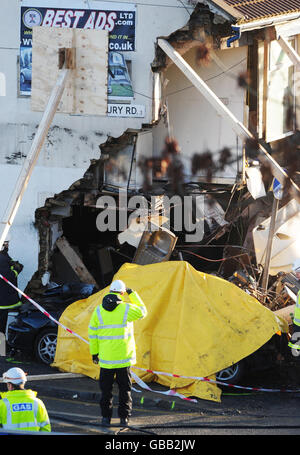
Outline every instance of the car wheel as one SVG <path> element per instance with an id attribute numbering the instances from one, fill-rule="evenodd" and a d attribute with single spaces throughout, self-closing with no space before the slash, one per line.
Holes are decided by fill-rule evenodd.
<path id="1" fill-rule="evenodd" d="M 237 384 L 241 379 L 244 373 L 245 369 L 245 364 L 241 361 L 234 364 L 227 368 L 222 370 L 216 374 L 216 380 L 219 381 L 230 384 Z"/>
<path id="2" fill-rule="evenodd" d="M 57 341 L 57 330 L 53 328 L 48 328 L 39 333 L 35 341 L 34 349 L 37 360 L 42 363 L 49 364 L 53 363 L 55 356 Z"/>

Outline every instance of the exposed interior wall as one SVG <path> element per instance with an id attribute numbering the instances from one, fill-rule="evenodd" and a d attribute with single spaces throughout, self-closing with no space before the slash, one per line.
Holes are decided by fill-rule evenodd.
<path id="1" fill-rule="evenodd" d="M 166 102 L 169 112 L 169 123 L 161 121 L 153 131 L 154 143 L 154 153 L 159 154 L 163 148 L 164 139 L 170 133 L 177 139 L 182 151 L 182 157 L 185 167 L 187 179 L 191 179 L 191 157 L 196 153 L 200 153 L 210 150 L 213 154 L 217 154 L 225 147 L 229 147 L 234 158 L 241 158 L 242 152 L 242 142 L 234 133 L 227 122 L 220 117 L 214 109 L 176 66 L 174 63 L 163 73 L 166 85 L 165 92 Z M 244 122 L 245 108 L 245 91 L 238 86 L 237 79 L 239 75 L 246 72 L 247 66 L 247 46 L 238 48 L 216 51 L 218 63 L 212 61 L 207 65 L 197 65 L 196 60 L 197 47 L 190 49 L 183 57 L 187 62 L 200 76 L 236 117 L 239 121 Z M 223 172 L 214 173 L 214 182 L 231 183 L 235 181 L 237 173 L 241 170 L 241 163 L 236 160 L 233 164 L 226 167 Z"/>

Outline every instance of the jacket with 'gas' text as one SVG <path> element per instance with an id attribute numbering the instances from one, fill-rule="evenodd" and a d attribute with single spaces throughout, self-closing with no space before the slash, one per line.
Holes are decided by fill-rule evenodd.
<path id="1" fill-rule="evenodd" d="M 28 431 L 33 431 L 37 432 L 40 431 L 51 432 L 51 427 L 47 411 L 43 402 L 36 397 L 37 393 L 36 391 L 22 389 L 24 390 L 15 390 L 1 393 L 0 408 L 0 423 L 3 429 L 7 430 Z"/>

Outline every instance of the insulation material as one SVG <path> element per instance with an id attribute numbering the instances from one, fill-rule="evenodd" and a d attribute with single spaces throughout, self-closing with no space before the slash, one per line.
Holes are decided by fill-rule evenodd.
<path id="1" fill-rule="evenodd" d="M 258 198 L 266 196 L 266 193 L 262 177 L 262 175 L 259 168 L 255 166 L 252 167 L 250 167 L 246 168 L 246 170 L 247 188 L 254 200 L 258 199 Z"/>
<path id="2" fill-rule="evenodd" d="M 137 291 L 145 303 L 148 311 L 147 318 L 134 322 L 137 351 L 137 367 L 150 370 L 192 377 L 206 377 L 215 378 L 215 373 L 237 362 L 255 351 L 268 341 L 276 332 L 289 330 L 287 323 L 258 302 L 257 300 L 226 280 L 197 271 L 186 261 L 171 261 L 147 265 L 124 264 L 113 278 L 123 280 L 127 286 Z M 84 374 L 96 380 L 99 376 L 99 367 L 92 363 L 88 345 L 59 327 L 56 354 L 53 365 L 63 371 Z M 162 375 L 155 375 L 136 369 L 134 371 L 144 382 L 153 381 L 173 389 L 186 396 L 192 396 L 214 401 L 220 401 L 221 392 L 217 385 L 199 380 L 169 377 Z M 87 340 L 89 320 L 95 307 L 100 303 L 108 287 L 84 300 L 71 304 L 61 316 L 60 322 Z"/>

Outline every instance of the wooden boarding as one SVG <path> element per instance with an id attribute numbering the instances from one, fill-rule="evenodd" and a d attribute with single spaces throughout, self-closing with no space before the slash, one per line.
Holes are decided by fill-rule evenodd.
<path id="1" fill-rule="evenodd" d="M 60 251 L 68 262 L 79 278 L 81 282 L 86 283 L 92 284 L 98 288 L 99 287 L 92 275 L 89 272 L 80 258 L 64 237 L 60 237 L 56 242 L 56 244 Z"/>
<path id="2" fill-rule="evenodd" d="M 79 114 L 100 115 L 106 116 L 107 106 L 108 31 L 96 30 L 68 29 L 42 27 L 34 27 L 33 32 L 32 93 L 31 92 L 32 110 L 43 111 L 43 115 L 29 151 L 23 165 L 0 225 L 0 248 L 1 248 L 13 222 L 48 132 L 52 121 L 56 112 Z"/>
<path id="3" fill-rule="evenodd" d="M 51 92 L 61 71 L 59 67 L 60 49 L 74 49 L 75 63 L 69 75 L 57 112 L 64 113 L 107 116 L 107 78 L 108 56 L 108 32 L 103 30 L 94 30 L 40 27 L 33 27 L 32 66 L 32 77 L 31 110 L 36 111 L 44 111 L 46 107 Z"/>

